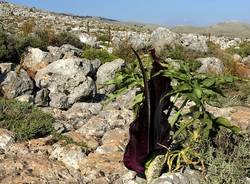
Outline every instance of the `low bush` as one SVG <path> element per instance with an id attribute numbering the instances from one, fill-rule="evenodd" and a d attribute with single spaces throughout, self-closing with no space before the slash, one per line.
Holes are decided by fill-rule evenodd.
<path id="1" fill-rule="evenodd" d="M 193 60 L 200 57 L 203 57 L 207 54 L 199 51 L 196 51 L 192 50 L 182 47 L 184 46 L 178 45 L 172 46 L 166 45 L 164 49 L 161 51 L 160 55 L 163 59 L 170 58 L 180 60 L 187 60 L 185 61 Z"/>
<path id="2" fill-rule="evenodd" d="M 250 42 L 244 41 L 246 42 L 242 42 L 239 46 L 240 47 L 235 48 L 235 47 L 228 49 L 229 52 L 234 54 L 238 54 L 243 57 L 246 57 L 250 55 Z"/>
<path id="3" fill-rule="evenodd" d="M 8 129 L 9 130 L 15 133 L 15 138 L 17 141 L 26 140 L 34 138 L 37 138 L 45 136 L 49 134 L 53 131 L 53 121 L 54 121 L 52 116 L 48 114 L 43 112 L 36 108 L 26 103 L 19 102 L 14 100 L 9 100 L 1 98 L 0 99 L 0 128 Z"/>
<path id="4" fill-rule="evenodd" d="M 91 60 L 98 59 L 103 63 L 110 62 L 118 58 L 112 54 L 111 55 L 108 51 L 101 49 L 89 48 L 85 50 L 84 49 L 83 56 L 81 57 Z"/>
<path id="5" fill-rule="evenodd" d="M 63 32 L 56 34 L 55 37 L 50 44 L 54 46 L 59 46 L 59 47 L 64 44 L 69 44 L 73 46 L 81 49 L 85 47 L 85 44 L 81 42 L 77 36 L 69 32 Z"/>
<path id="6" fill-rule="evenodd" d="M 134 62 L 136 58 L 131 50 L 131 45 L 128 40 L 125 39 L 125 40 L 120 43 L 114 47 L 114 49 L 113 54 L 118 57 L 124 59 L 127 63 L 132 62 Z"/>
<path id="7" fill-rule="evenodd" d="M 249 154 L 250 150 L 250 139 L 249 135 L 245 135 L 245 137 L 241 138 L 236 136 L 222 128 L 214 140 L 212 145 L 209 146 L 207 150 L 203 153 L 205 162 L 207 165 L 206 174 L 203 181 L 204 184 L 221 184 L 225 183 L 236 184 L 246 184 L 246 178 L 250 176 L 250 167 L 249 169 L 250 162 L 250 158 Z"/>

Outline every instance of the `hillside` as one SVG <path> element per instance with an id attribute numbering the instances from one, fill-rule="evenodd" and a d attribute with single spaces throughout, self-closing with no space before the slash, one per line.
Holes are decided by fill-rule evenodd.
<path id="1" fill-rule="evenodd" d="M 234 37 L 245 38 L 250 38 L 250 24 L 238 22 L 222 22 L 224 23 L 219 23 L 211 26 L 205 27 L 184 26 L 178 26 L 171 28 L 172 31 L 180 33 L 193 33 L 204 34 L 209 35 L 207 34 L 211 33 L 211 35 L 220 36 Z"/>

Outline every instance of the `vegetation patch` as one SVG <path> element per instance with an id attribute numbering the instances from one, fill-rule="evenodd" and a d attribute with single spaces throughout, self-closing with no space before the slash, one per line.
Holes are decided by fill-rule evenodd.
<path id="1" fill-rule="evenodd" d="M 0 99 L 0 127 L 6 129 L 7 129 L 15 133 L 15 139 L 18 141 L 26 140 L 30 139 L 43 137 L 49 134 L 53 131 L 53 125 L 52 125 L 54 120 L 52 116 L 26 103 L 15 101 L 17 100 L 9 100 L 1 98 Z"/>
<path id="2" fill-rule="evenodd" d="M 208 184 L 220 184 L 224 183 L 237 184 L 246 184 L 246 178 L 250 176 L 250 158 L 249 154 L 250 150 L 250 136 L 246 135 L 243 137 L 239 137 L 234 135 L 230 132 L 224 129 L 221 129 L 217 136 L 214 139 L 212 144 L 211 141 L 207 149 L 203 150 L 202 147 L 205 163 L 207 164 L 207 168 L 205 173 L 205 177 L 203 179 L 203 183 Z"/>
<path id="3" fill-rule="evenodd" d="M 234 54 L 238 54 L 242 57 L 246 57 L 250 55 L 250 43 L 249 41 L 246 41 L 242 42 L 239 46 L 235 48 L 236 47 L 231 47 L 233 48 L 228 49 L 229 52 Z"/>
<path id="4" fill-rule="evenodd" d="M 87 48 L 89 49 L 84 50 L 83 55 L 82 57 L 90 60 L 99 59 L 102 63 L 103 64 L 107 62 L 110 62 L 118 58 L 112 54 L 111 54 L 107 51 L 103 49 Z"/>

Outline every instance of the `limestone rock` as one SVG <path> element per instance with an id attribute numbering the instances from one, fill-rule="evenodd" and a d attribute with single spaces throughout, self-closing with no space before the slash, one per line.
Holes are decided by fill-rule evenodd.
<path id="1" fill-rule="evenodd" d="M 30 153 L 26 156 L 22 157 L 15 156 L 17 157 L 12 157 L 8 156 L 0 162 L 0 173 L 1 183 L 9 184 L 32 183 L 38 183 L 45 184 L 49 182 L 52 183 L 59 183 L 63 184 L 74 183 L 81 183 L 86 184 L 86 179 L 81 175 L 79 171 L 74 170 L 70 168 L 66 168 L 61 162 L 51 160 L 44 156 L 38 156 L 33 155 L 32 157 Z"/>
<path id="2" fill-rule="evenodd" d="M 42 89 L 36 93 L 35 99 L 34 103 L 38 106 L 45 107 L 49 105 L 49 91 L 46 89 Z"/>
<path id="3" fill-rule="evenodd" d="M 151 38 L 150 42 L 151 44 L 158 52 L 162 50 L 167 45 L 171 45 L 180 44 L 180 35 L 169 30 L 169 29 L 161 27 L 160 27 L 153 31 L 152 35 L 151 33 Z"/>
<path id="4" fill-rule="evenodd" d="M 131 45 L 134 49 L 139 50 L 137 49 L 142 49 L 148 46 L 149 45 L 150 35 L 146 33 L 141 33 L 129 31 L 117 31 L 112 33 L 112 43 L 114 46 L 119 48 L 122 44 L 126 44 Z"/>
<path id="5" fill-rule="evenodd" d="M 52 63 L 45 68 L 41 70 L 37 73 L 35 77 L 36 85 L 40 88 L 47 88 L 50 92 L 49 96 L 51 100 L 50 106 L 64 109 L 68 108 L 73 104 L 79 101 L 87 99 L 94 96 L 96 89 L 95 84 L 92 78 L 88 77 L 93 71 L 92 66 L 88 60 L 77 58 L 73 58 L 69 59 L 64 59 L 56 61 Z"/>
<path id="6" fill-rule="evenodd" d="M 234 54 L 233 57 L 234 61 L 237 62 L 241 62 L 242 61 L 242 57 L 238 54 Z"/>
<path id="7" fill-rule="evenodd" d="M 79 38 L 81 42 L 91 46 L 92 47 L 96 47 L 97 45 L 97 38 L 89 35 L 85 33 L 83 33 L 79 35 Z"/>
<path id="8" fill-rule="evenodd" d="M 86 136 L 93 136 L 99 138 L 103 136 L 107 130 L 108 129 L 108 125 L 105 119 L 102 118 L 97 116 L 95 118 L 95 116 L 93 117 L 87 121 L 88 122 L 79 129 L 76 131 Z"/>
<path id="9" fill-rule="evenodd" d="M 29 95 L 25 94 L 26 95 L 22 95 L 15 98 L 17 100 L 21 102 L 25 102 L 28 103 L 33 104 L 34 100 L 34 96 L 33 95 Z"/>
<path id="10" fill-rule="evenodd" d="M 5 75 L 9 72 L 14 70 L 15 67 L 13 63 L 0 63 L 0 74 L 4 74 Z M 1 83 L 1 79 L 0 81 Z"/>
<path id="11" fill-rule="evenodd" d="M 29 75 L 33 78 L 38 70 L 45 68 L 48 64 L 52 62 L 52 57 L 50 53 L 46 52 L 43 51 L 37 48 L 30 48 L 32 47 L 28 48 L 28 52 L 27 53 L 24 57 L 22 64 L 21 64 L 23 68 L 27 71 L 28 71 Z"/>
<path id="12" fill-rule="evenodd" d="M 2 88 L 2 92 L 5 98 L 14 99 L 12 98 L 26 94 L 32 94 L 34 86 L 32 81 L 29 76 L 25 70 L 21 69 L 19 73 L 17 73 L 14 71 L 9 72 L 4 80 L 1 84 Z"/>
<path id="13" fill-rule="evenodd" d="M 81 102 L 83 103 L 75 103 L 68 111 L 64 112 L 64 115 L 66 119 L 72 119 L 81 118 L 85 119 L 91 116 L 99 114 L 102 108 L 102 105 L 99 103 L 87 103 Z"/>
<path id="14" fill-rule="evenodd" d="M 60 50 L 62 54 L 64 59 L 66 59 L 74 57 L 81 57 L 82 53 L 82 50 L 75 47 L 69 44 L 65 44 L 61 46 L 60 49 Z"/>
<path id="15" fill-rule="evenodd" d="M 246 65 L 242 63 L 236 63 L 235 70 L 235 71 L 237 74 L 239 76 L 243 78 L 250 78 L 250 67 L 249 67 Z"/>
<path id="16" fill-rule="evenodd" d="M 121 59 L 117 59 L 111 62 L 108 62 L 100 66 L 97 72 L 97 81 L 98 88 L 103 88 L 105 92 L 109 93 L 113 91 L 114 90 L 114 86 L 113 85 L 105 86 L 105 82 L 106 82 L 114 78 L 116 73 L 117 72 L 121 70 L 125 65 L 125 61 Z"/>
<path id="17" fill-rule="evenodd" d="M 4 152 L 8 150 L 10 146 L 10 145 L 14 144 L 15 140 L 14 142 L 14 134 L 11 132 L 5 129 L 0 129 L 0 155 L 2 151 Z"/>
<path id="18" fill-rule="evenodd" d="M 198 171 L 195 171 L 190 169 L 186 169 L 184 172 L 184 173 L 179 172 L 175 173 L 166 173 L 161 176 L 158 178 L 152 181 L 151 184 L 200 184 L 201 177 L 202 177 Z"/>
<path id="19" fill-rule="evenodd" d="M 95 150 L 99 145 L 99 143 L 91 136 L 84 136 L 84 135 L 80 133 L 75 131 L 73 131 L 63 134 L 71 138 L 72 138 L 73 141 L 77 143 L 84 144 L 86 144 L 88 150 Z"/>
<path id="20" fill-rule="evenodd" d="M 189 49 L 197 51 L 206 52 L 208 51 L 208 47 L 206 41 L 207 43 L 207 38 L 205 36 L 190 34 L 183 34 L 181 38 L 180 39 L 180 40 L 182 44 L 182 46 L 183 46 Z"/>
<path id="21" fill-rule="evenodd" d="M 248 57 L 244 57 L 242 60 L 242 63 L 246 65 L 246 66 L 250 68 L 250 56 L 246 56 Z"/>
<path id="22" fill-rule="evenodd" d="M 63 146 L 61 145 L 57 144 L 52 146 L 54 147 L 52 152 L 50 158 L 53 158 L 63 162 L 67 167 L 72 167 L 76 169 L 79 169 L 79 164 L 84 157 L 86 156 L 81 147 L 71 144 L 65 145 L 67 146 Z"/>
<path id="23" fill-rule="evenodd" d="M 208 73 L 219 74 L 223 74 L 224 72 L 224 66 L 223 62 L 219 59 L 214 57 L 210 57 L 206 58 L 200 58 L 196 60 L 199 61 L 200 61 L 202 65 L 201 66 L 197 71 L 197 72 L 202 73 Z"/>
<path id="24" fill-rule="evenodd" d="M 221 49 L 224 50 L 229 48 L 238 46 L 242 41 L 240 38 L 232 38 L 234 39 L 223 37 L 218 37 L 212 36 L 211 39 L 212 42 L 220 46 Z"/>
<path id="25" fill-rule="evenodd" d="M 128 133 L 124 130 L 120 129 L 116 128 L 118 129 L 109 130 L 111 131 L 106 132 L 102 139 L 102 143 L 103 145 L 97 148 L 96 152 L 99 153 L 105 153 L 116 152 L 123 151 L 125 148 L 125 144 L 128 140 Z"/>
<path id="26" fill-rule="evenodd" d="M 120 175 L 120 174 L 124 169 L 123 162 L 122 164 L 123 153 L 121 152 L 114 152 L 106 154 L 96 153 L 91 153 L 81 161 L 80 167 L 81 173 L 89 177 L 92 177 L 90 176 L 97 178 L 101 176 L 99 175 L 103 175 L 108 176 L 108 177 L 110 181 L 109 183 L 113 183 L 113 181 L 118 179 Z"/>

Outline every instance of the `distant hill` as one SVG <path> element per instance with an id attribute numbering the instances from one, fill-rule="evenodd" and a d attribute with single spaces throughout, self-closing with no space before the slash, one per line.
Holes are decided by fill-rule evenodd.
<path id="1" fill-rule="evenodd" d="M 211 26 L 205 27 L 186 26 L 178 26 L 171 28 L 172 31 L 180 33 L 190 33 L 207 34 L 211 33 L 212 35 L 219 36 L 235 37 L 244 38 L 250 38 L 250 24 L 246 23 L 239 22 L 235 22 L 231 21 L 233 22 L 225 22 L 216 24 Z"/>

